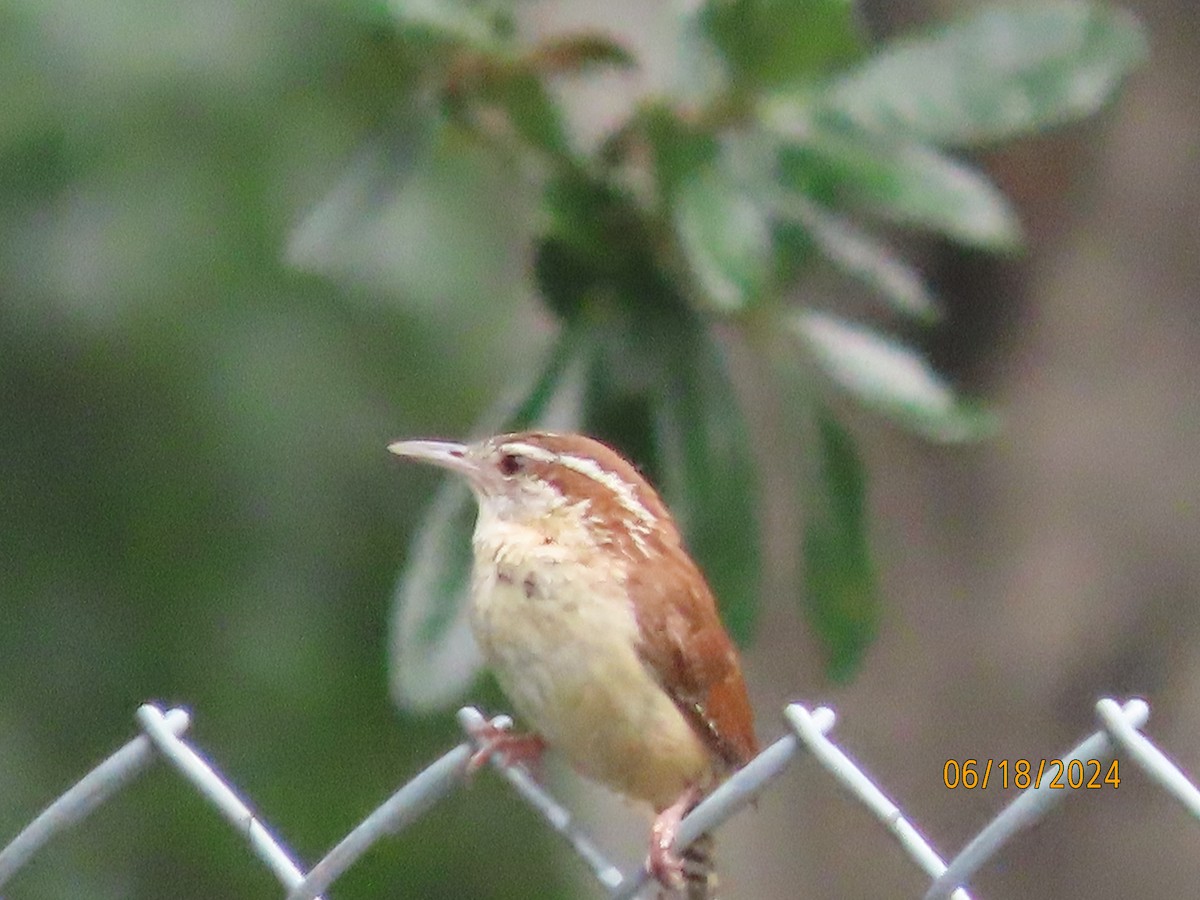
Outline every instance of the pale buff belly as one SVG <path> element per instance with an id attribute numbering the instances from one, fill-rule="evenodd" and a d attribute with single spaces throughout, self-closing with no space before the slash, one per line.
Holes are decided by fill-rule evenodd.
<path id="1" fill-rule="evenodd" d="M 638 657 L 635 649 L 636 623 L 625 601 L 599 595 L 606 583 L 582 584 L 574 577 L 569 587 L 555 581 L 553 567 L 538 566 L 539 578 L 526 583 L 527 573 L 518 568 L 507 568 L 503 577 L 485 574 L 476 581 L 472 621 L 478 642 L 516 712 L 577 770 L 624 794 L 650 803 L 659 810 L 673 802 L 690 785 L 705 780 L 712 762 L 704 745 Z"/>

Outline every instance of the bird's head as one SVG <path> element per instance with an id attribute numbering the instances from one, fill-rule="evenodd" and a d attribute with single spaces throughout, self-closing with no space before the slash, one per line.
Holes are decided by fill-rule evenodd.
<path id="1" fill-rule="evenodd" d="M 605 444 L 584 435 L 531 431 L 493 436 L 474 443 L 427 440 L 396 441 L 387 448 L 396 455 L 440 466 L 464 477 L 479 503 L 481 518 L 529 525 L 566 512 L 579 515 L 581 523 L 607 538 L 615 533 L 623 542 L 644 548 L 651 536 L 678 542 L 677 531 L 662 501 L 634 466 Z"/>

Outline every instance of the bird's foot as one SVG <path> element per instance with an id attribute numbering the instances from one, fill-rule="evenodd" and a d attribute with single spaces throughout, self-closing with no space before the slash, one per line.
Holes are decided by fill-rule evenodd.
<path id="1" fill-rule="evenodd" d="M 684 861 L 675 846 L 680 825 L 684 817 L 693 807 L 700 797 L 700 791 L 694 787 L 689 787 L 673 804 L 659 813 L 652 824 L 649 854 L 646 863 L 647 871 L 666 889 L 678 888 L 684 883 Z"/>
<path id="2" fill-rule="evenodd" d="M 536 769 L 539 765 L 546 746 L 544 739 L 538 734 L 513 734 L 506 723 L 497 724 L 496 719 L 484 723 L 471 734 L 477 748 L 470 758 L 467 765 L 467 774 L 472 775 L 493 758 L 505 766 L 524 764 Z"/>

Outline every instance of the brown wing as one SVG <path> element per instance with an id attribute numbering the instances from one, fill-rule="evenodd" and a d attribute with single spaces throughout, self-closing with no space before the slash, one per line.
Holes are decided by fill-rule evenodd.
<path id="1" fill-rule="evenodd" d="M 567 457 L 582 455 L 632 488 L 638 501 L 657 523 L 659 531 L 643 537 L 648 549 L 632 533 L 643 524 L 625 500 L 615 496 L 610 485 L 572 466 L 559 466 L 547 473 L 566 495 L 588 499 L 598 520 L 623 522 L 629 527 L 613 529 L 609 535 L 612 549 L 630 562 L 629 588 L 642 636 L 640 657 L 717 759 L 731 767 L 741 766 L 758 752 L 751 711 L 737 653 L 720 620 L 712 595 L 701 573 L 682 548 L 680 537 L 670 513 L 654 490 L 628 461 L 604 444 L 583 436 L 527 432 L 510 437 L 531 442 Z"/>
<path id="2" fill-rule="evenodd" d="M 712 594 L 698 569 L 681 548 L 671 545 L 631 568 L 629 588 L 641 631 L 640 656 L 692 726 L 720 760 L 733 769 L 747 763 L 757 752 L 752 713 L 736 649 L 721 623 Z"/>

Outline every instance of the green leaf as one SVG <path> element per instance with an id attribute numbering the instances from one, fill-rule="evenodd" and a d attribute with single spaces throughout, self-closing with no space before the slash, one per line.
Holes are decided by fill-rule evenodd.
<path id="1" fill-rule="evenodd" d="M 567 158 L 571 153 L 559 105 L 536 72 L 518 70 L 498 76 L 494 90 L 500 103 L 505 110 L 513 127 L 519 135 L 533 147 L 555 158 Z"/>
<path id="2" fill-rule="evenodd" d="M 772 87 L 813 81 L 860 57 L 864 48 L 852 0 L 710 0 L 700 10 L 699 21 L 703 32 L 722 55 L 735 83 L 750 88 Z"/>
<path id="3" fill-rule="evenodd" d="M 772 276 L 775 263 L 771 229 L 765 212 L 735 170 L 734 145 L 722 146 L 709 131 L 681 118 L 675 111 L 658 104 L 641 110 L 629 129 L 646 140 L 652 152 L 655 185 L 677 239 L 679 254 L 687 270 L 684 277 L 696 288 L 703 305 L 723 314 L 739 312 L 760 300 Z"/>
<path id="4" fill-rule="evenodd" d="M 340 175 L 336 184 L 304 217 L 288 237 L 286 257 L 289 264 L 304 271 L 331 274 L 341 272 L 345 253 L 361 243 L 364 230 L 384 215 L 397 195 L 417 187 L 431 165 L 443 126 L 433 124 L 423 117 L 415 116 L 401 126 L 366 141 Z"/>
<path id="5" fill-rule="evenodd" d="M 918 351 L 868 328 L 822 313 L 806 312 L 795 315 L 789 322 L 790 327 L 803 339 L 832 380 L 868 407 L 886 415 L 898 423 L 930 439 L 941 442 L 957 442 L 977 440 L 994 432 L 995 420 L 991 414 L 959 399 L 949 385 L 934 372 Z"/>
<path id="6" fill-rule="evenodd" d="M 581 404 L 584 378 L 594 351 L 584 327 L 569 327 L 561 330 L 540 376 L 516 404 L 499 402 L 496 425 L 485 430 L 506 432 L 521 430 L 536 426 L 562 431 L 576 430 L 582 421 Z"/>
<path id="7" fill-rule="evenodd" d="M 829 204 L 850 206 L 895 223 L 929 229 L 965 244 L 990 250 L 1012 250 L 1020 241 L 1020 225 L 1007 200 L 982 173 L 929 147 L 907 140 L 876 134 L 824 117 L 804 118 L 805 112 L 775 107 L 776 123 L 789 130 L 779 150 L 778 176 L 782 184 Z"/>
<path id="8" fill-rule="evenodd" d="M 826 652 L 828 674 L 835 680 L 847 680 L 860 665 L 862 655 L 875 636 L 880 610 L 878 589 L 869 546 L 865 470 L 850 435 L 825 408 L 817 413 L 816 455 L 819 472 L 811 488 L 804 534 L 805 601 L 807 617 Z"/>
<path id="9" fill-rule="evenodd" d="M 628 130 L 643 138 L 653 152 L 653 174 L 659 197 L 668 204 L 672 202 L 680 185 L 686 180 L 713 163 L 720 152 L 720 145 L 711 132 L 683 119 L 673 110 L 660 103 L 641 109 L 634 118 Z"/>
<path id="10" fill-rule="evenodd" d="M 728 168 L 718 158 L 682 181 L 674 198 L 672 217 L 680 248 L 692 276 L 708 306 L 722 314 L 736 313 L 755 305 L 763 296 L 768 286 L 774 264 L 771 230 L 765 211 L 749 192 L 736 182 Z"/>
<path id="11" fill-rule="evenodd" d="M 935 30 L 924 37 L 899 39 L 854 72 L 832 84 L 824 103 L 859 125 L 882 132 L 908 134 L 950 146 L 990 142 L 1080 119 L 1098 110 L 1113 96 L 1121 81 L 1146 55 L 1146 43 L 1142 28 L 1132 14 L 1100 4 L 1056 0 L 988 6 L 969 17 Z"/>
<path id="12" fill-rule="evenodd" d="M 467 0 L 389 0 L 388 4 L 396 21 L 401 28 L 429 39 L 492 53 L 500 52 L 514 29 L 508 10 L 501 9 L 494 3 L 471 2 Z"/>
<path id="13" fill-rule="evenodd" d="M 719 603 L 725 625 L 737 642 L 744 644 L 752 637 L 757 616 L 761 561 L 759 539 L 757 479 L 754 450 L 720 349 L 707 331 L 700 328 L 675 346 L 673 374 L 655 409 L 655 435 L 663 463 L 664 493 L 687 538 L 689 549 L 704 572 Z"/>
<path id="14" fill-rule="evenodd" d="M 586 432 L 615 447 L 636 464 L 644 476 L 657 488 L 663 488 L 662 464 L 653 436 L 653 410 L 663 367 L 656 351 L 646 346 L 632 325 L 634 318 L 631 312 L 622 309 L 612 318 L 591 324 L 588 330 L 596 351 L 588 371 L 584 391 L 582 420 Z"/>
<path id="15" fill-rule="evenodd" d="M 629 299 L 655 293 L 653 273 L 656 265 L 652 255 L 654 244 L 647 235 L 647 222 L 630 199 L 603 182 L 571 168 L 549 181 L 543 193 L 541 234 L 535 245 L 533 271 L 540 295 L 550 309 L 568 322 L 594 312 L 599 297 L 611 299 L 617 291 Z"/>
<path id="16" fill-rule="evenodd" d="M 448 479 L 438 490 L 419 525 L 393 596 L 390 655 L 391 695 L 401 710 L 426 711 L 447 706 L 467 689 L 481 668 L 482 658 L 472 636 L 468 619 L 468 589 L 473 558 L 471 540 L 476 514 L 475 503 L 466 484 Z"/>
<path id="17" fill-rule="evenodd" d="M 822 254 L 837 268 L 879 292 L 900 312 L 926 322 L 935 320 L 939 313 L 937 303 L 927 289 L 919 273 L 894 254 L 888 245 L 863 232 L 846 219 L 798 195 L 784 200 L 775 207 L 777 212 L 794 220 L 803 227 Z"/>
<path id="18" fill-rule="evenodd" d="M 749 638 L 756 616 L 760 562 L 754 455 L 721 352 L 697 313 L 676 298 L 659 298 L 648 303 L 643 299 L 637 315 L 626 313 L 592 325 L 593 343 L 600 348 L 590 372 L 584 402 L 584 423 L 589 432 L 623 450 L 659 489 L 676 518 L 690 550 L 709 581 L 730 631 L 740 642 Z"/>
<path id="19" fill-rule="evenodd" d="M 437 306 L 448 296 L 478 295 L 480 283 L 498 287 L 514 281 L 512 258 L 520 242 L 520 229 L 528 226 L 520 196 L 514 189 L 511 169 L 472 135 L 456 124 L 425 112 L 412 123 L 366 142 L 333 187 L 288 236 L 287 262 L 302 270 L 380 289 L 414 305 Z"/>
<path id="20" fill-rule="evenodd" d="M 471 541 L 477 511 L 475 501 L 461 479 L 447 478 L 439 489 L 417 529 L 393 596 L 390 653 L 390 678 L 392 697 L 403 710 L 420 711 L 437 709 L 452 703 L 469 687 L 481 668 L 482 659 L 470 631 L 468 617 L 470 576 L 473 560 Z M 518 430 L 553 419 L 557 427 L 574 428 L 572 395 L 579 394 L 579 375 L 584 363 L 585 347 L 574 330 L 564 329 L 542 373 L 520 403 L 506 408 L 499 417 L 494 410 L 488 417 L 489 432 L 500 417 L 503 430 Z"/>
<path id="21" fill-rule="evenodd" d="M 608 236 L 608 226 L 621 204 L 621 199 L 612 187 L 577 170 L 569 170 L 549 180 L 544 189 L 542 204 L 543 234 L 565 244 L 582 255 L 601 257 L 605 255 L 603 246 Z"/>

